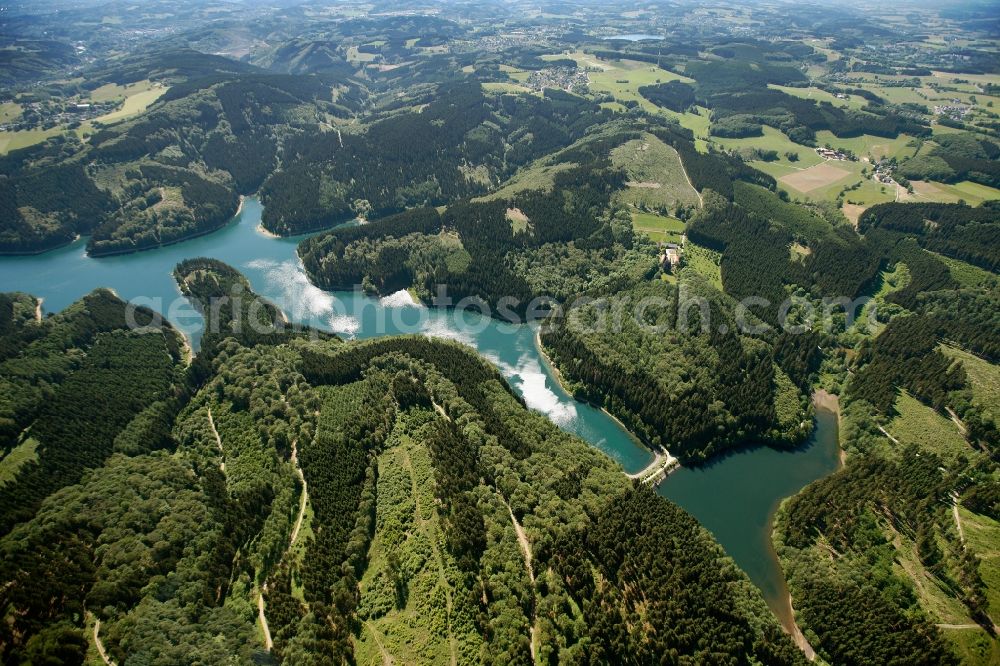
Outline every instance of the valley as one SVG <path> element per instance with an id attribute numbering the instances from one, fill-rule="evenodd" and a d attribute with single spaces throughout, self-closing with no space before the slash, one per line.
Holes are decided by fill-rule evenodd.
<path id="1" fill-rule="evenodd" d="M 997 574 L 1000 213 L 997 35 L 992 0 L 895 12 L 850 3 L 835 8 L 758 3 L 472 5 L 454 2 L 260 4 L 154 0 L 140 8 L 51 0 L 7 13 L 0 97 L 0 314 L 0 659 L 5 663 L 130 664 L 550 663 L 991 664 L 998 658 Z"/>

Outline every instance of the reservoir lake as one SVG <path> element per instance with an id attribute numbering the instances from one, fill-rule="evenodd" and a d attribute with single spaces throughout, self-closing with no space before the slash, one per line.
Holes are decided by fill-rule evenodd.
<path id="1" fill-rule="evenodd" d="M 170 272 L 183 259 L 204 256 L 221 260 L 244 272 L 255 291 L 281 307 L 292 321 L 316 326 L 348 338 L 364 339 L 381 335 L 417 333 L 457 340 L 469 345 L 496 365 L 529 407 L 543 413 L 564 430 L 577 435 L 610 456 L 628 472 L 635 473 L 653 461 L 652 454 L 602 410 L 574 400 L 562 388 L 536 345 L 534 325 L 510 325 L 475 313 L 430 309 L 414 303 L 406 291 L 375 300 L 359 292 L 326 292 L 309 283 L 295 250 L 302 238 L 276 238 L 259 230 L 262 208 L 257 198 L 247 198 L 235 220 L 216 232 L 159 249 L 104 258 L 90 258 L 85 255 L 85 239 L 39 255 L 0 257 L 0 291 L 21 291 L 43 298 L 44 312 L 58 312 L 95 288 L 113 288 L 121 298 L 152 307 L 186 333 L 197 348 L 204 320 L 180 294 Z M 787 629 L 791 624 L 791 611 L 784 579 L 771 544 L 772 517 L 781 500 L 838 468 L 839 451 L 836 413 L 818 408 L 814 435 L 805 445 L 791 452 L 751 445 L 698 468 L 682 468 L 672 473 L 658 488 L 658 493 L 682 506 L 707 528 L 764 594 L 765 599 Z"/>

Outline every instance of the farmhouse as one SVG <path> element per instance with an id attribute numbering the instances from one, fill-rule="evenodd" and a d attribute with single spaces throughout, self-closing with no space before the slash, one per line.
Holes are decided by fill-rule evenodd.
<path id="1" fill-rule="evenodd" d="M 668 264 L 671 270 L 676 269 L 680 262 L 681 256 L 681 250 L 678 244 L 672 243 L 661 243 L 660 263 L 665 269 Z"/>
<path id="2" fill-rule="evenodd" d="M 847 155 L 839 150 L 821 147 L 816 149 L 818 154 L 825 159 L 839 160 L 843 161 L 848 159 Z"/>

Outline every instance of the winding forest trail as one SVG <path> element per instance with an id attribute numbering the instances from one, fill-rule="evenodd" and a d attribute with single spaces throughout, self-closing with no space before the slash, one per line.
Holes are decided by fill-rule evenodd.
<path id="1" fill-rule="evenodd" d="M 523 527 L 516 518 L 511 507 L 505 498 L 499 492 L 498 495 L 501 500 L 508 509 L 509 515 L 519 543 L 532 587 L 532 594 L 535 595 L 535 576 L 533 568 L 533 556 L 530 542 Z M 530 633 L 530 650 L 533 663 L 537 661 L 537 644 L 538 626 L 537 610 L 533 604 Z"/>
<path id="2" fill-rule="evenodd" d="M 99 636 L 99 631 L 101 622 L 99 618 L 95 618 L 95 622 L 93 632 L 93 638 L 95 646 L 103 662 L 108 666 L 116 666 L 114 662 L 109 657 Z"/>
<path id="3" fill-rule="evenodd" d="M 223 457 L 223 459 L 220 463 L 220 470 L 224 472 L 225 471 L 224 450 L 221 438 L 214 423 L 214 419 L 212 414 L 211 407 L 207 407 L 207 418 L 212 432 L 215 438 L 220 453 Z"/>
<path id="4" fill-rule="evenodd" d="M 945 409 L 949 415 L 951 419 L 958 429 L 960 434 L 964 437 L 968 437 L 968 431 L 965 425 L 961 420 L 955 411 L 950 407 L 946 406 Z"/>
<path id="5" fill-rule="evenodd" d="M 370 632 L 381 654 L 383 666 L 393 666 L 396 662 L 391 655 L 386 649 L 379 636 L 378 632 L 370 621 L 366 621 L 365 625 Z"/>
<path id="6" fill-rule="evenodd" d="M 448 421 L 452 420 L 445 409 L 432 398 L 432 404 L 436 412 L 444 419 Z"/>
<path id="7" fill-rule="evenodd" d="M 965 538 L 964 531 L 960 516 L 958 504 L 958 496 L 953 494 L 952 497 L 952 510 L 957 530 L 963 547 L 965 543 Z"/>
<path id="8" fill-rule="evenodd" d="M 889 433 L 883 426 L 879 425 L 878 428 L 881 432 L 895 444 L 900 444 L 899 440 Z"/>
<path id="9" fill-rule="evenodd" d="M 305 515 L 308 498 L 308 489 L 304 474 L 298 462 L 297 451 L 297 439 L 292 441 L 291 461 L 302 485 L 302 491 L 300 495 L 299 509 L 297 518 L 290 536 L 289 547 L 293 546 L 298 538 Z"/>
<path id="10" fill-rule="evenodd" d="M 273 648 L 273 642 L 268 623 L 267 622 L 265 612 L 265 604 L 263 595 L 266 590 L 266 582 L 262 589 L 258 593 L 257 599 L 258 615 L 264 637 L 265 647 L 269 653 Z"/>
<path id="11" fill-rule="evenodd" d="M 692 182 L 683 163 L 683 162 L 678 153 L 678 160 L 681 166 L 681 170 L 685 177 L 687 183 L 696 194 L 698 198 L 699 202 L 699 208 L 704 208 L 704 202 L 702 194 L 694 187 Z"/>

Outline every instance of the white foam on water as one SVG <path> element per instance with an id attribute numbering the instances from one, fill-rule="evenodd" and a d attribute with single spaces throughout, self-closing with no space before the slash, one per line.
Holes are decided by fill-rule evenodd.
<path id="1" fill-rule="evenodd" d="M 408 290 L 399 290 L 398 291 L 380 298 L 379 302 L 382 307 L 390 308 L 407 307 L 424 307 L 420 303 L 415 300 Z"/>
<path id="2" fill-rule="evenodd" d="M 258 259 L 245 264 L 249 268 L 262 271 L 267 285 L 267 295 L 295 321 L 306 321 L 325 317 L 332 331 L 353 336 L 360 328 L 360 321 L 355 317 L 337 311 L 337 301 L 334 295 L 321 289 L 310 282 L 300 263 L 294 259 L 278 262 L 267 259 Z"/>
<path id="3" fill-rule="evenodd" d="M 334 315 L 328 319 L 328 324 L 332 332 L 343 334 L 353 338 L 361 326 L 360 321 L 356 318 L 349 315 Z"/>
<path id="4" fill-rule="evenodd" d="M 468 333 L 453 328 L 448 325 L 447 318 L 443 317 L 433 317 L 427 321 L 421 333 L 429 337 L 453 340 L 472 346 L 474 341 L 472 336 Z"/>
<path id="5" fill-rule="evenodd" d="M 522 394 L 528 407 L 543 413 L 551 420 L 558 425 L 566 425 L 574 420 L 577 415 L 575 404 L 563 402 L 546 384 L 546 376 L 536 358 L 522 358 L 515 370 L 508 378 L 513 380 Z"/>
<path id="6" fill-rule="evenodd" d="M 564 426 L 575 420 L 577 416 L 576 406 L 571 402 L 565 402 L 546 385 L 546 376 L 538 360 L 529 356 L 522 356 L 517 366 L 503 362 L 494 352 L 486 352 L 482 355 L 496 365 L 504 376 L 522 395 L 528 407 L 544 414 L 557 425 Z"/>

